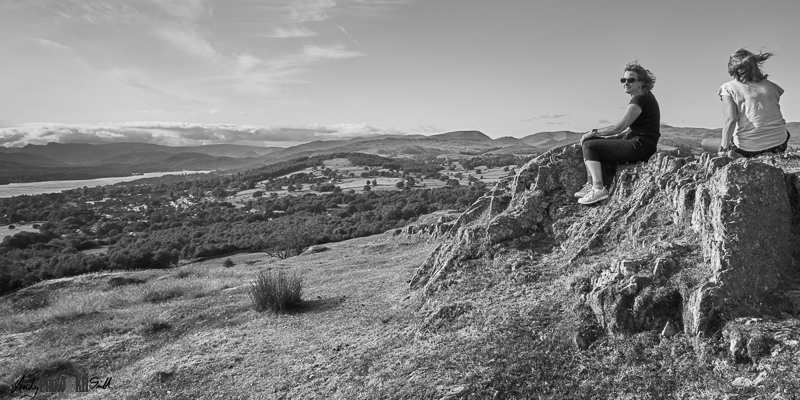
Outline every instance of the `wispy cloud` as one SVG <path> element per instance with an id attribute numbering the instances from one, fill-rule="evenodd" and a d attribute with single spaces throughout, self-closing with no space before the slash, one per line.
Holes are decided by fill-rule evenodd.
<path id="1" fill-rule="evenodd" d="M 612 123 L 608 120 L 606 119 L 602 119 L 598 121 L 598 123 L 603 124 L 610 124 Z"/>
<path id="2" fill-rule="evenodd" d="M 78 20 L 95 25 L 107 24 L 128 25 L 134 25 L 140 22 L 142 15 L 133 7 L 123 2 L 117 2 L 90 0 L 65 0 L 56 2 L 38 2 L 41 7 L 51 10 L 58 19 L 74 21 Z"/>
<path id="3" fill-rule="evenodd" d="M 339 30 L 359 47 L 362 45 L 343 27 L 332 18 L 324 11 L 317 5 L 312 1 L 307 2 L 320 13 L 323 15 L 326 20 L 330 20 L 330 22 L 336 26 Z M 320 2 L 322 7 L 333 7 L 337 3 L 332 0 L 321 0 Z"/>
<path id="4" fill-rule="evenodd" d="M 568 113 L 561 114 L 555 113 L 550 113 L 542 115 L 541 116 L 535 118 L 540 119 L 552 119 L 561 118 L 571 115 Z"/>
<path id="5" fill-rule="evenodd" d="M 279 26 L 274 28 L 274 33 L 266 35 L 267 37 L 278 38 L 295 38 L 312 37 L 317 36 L 317 33 L 306 28 L 302 26 L 292 25 L 294 26 Z"/>
<path id="6" fill-rule="evenodd" d="M 365 17 L 378 17 L 386 15 L 390 11 L 398 7 L 406 5 L 414 2 L 418 0 L 346 0 L 348 10 L 358 15 Z"/>
<path id="7" fill-rule="evenodd" d="M 170 43 L 180 50 L 190 55 L 204 59 L 211 62 L 219 62 L 225 60 L 225 56 L 216 50 L 213 45 L 194 29 L 177 27 L 163 27 L 156 30 L 155 34 L 159 37 Z"/>
<path id="8" fill-rule="evenodd" d="M 332 0 L 294 0 L 288 7 L 289 11 L 288 20 L 292 23 L 316 22 L 328 20 L 330 18 L 328 14 L 325 10 L 335 6 L 336 2 Z"/>
<path id="9" fill-rule="evenodd" d="M 264 62 L 260 58 L 256 57 L 249 53 L 243 53 L 238 55 L 236 59 L 236 65 L 238 69 L 243 70 L 248 70 Z"/>
<path id="10" fill-rule="evenodd" d="M 525 119 L 523 120 L 527 122 L 542 119 L 556 119 L 565 117 L 570 115 L 569 113 L 565 113 L 561 114 L 557 113 L 547 113 L 549 114 L 545 114 L 535 117 Z"/>
<path id="11" fill-rule="evenodd" d="M 209 15 L 212 13 L 212 9 L 206 6 L 204 0 L 150 0 L 158 5 L 167 12 L 175 17 L 186 20 L 196 20 L 201 17 Z"/>
<path id="12" fill-rule="evenodd" d="M 344 46 L 338 45 L 336 46 L 330 46 L 326 47 L 320 46 L 306 46 L 304 49 L 303 54 L 312 60 L 332 60 L 349 58 L 363 56 L 364 54 L 358 51 L 347 50 Z"/>
<path id="13" fill-rule="evenodd" d="M 201 104 L 205 101 L 196 98 L 192 98 L 166 90 L 159 86 L 148 82 L 149 80 L 146 72 L 139 70 L 116 68 L 112 68 L 102 72 L 107 77 L 129 86 L 137 88 L 158 96 L 177 100 L 194 104 Z"/>
<path id="14" fill-rule="evenodd" d="M 31 123 L 0 129 L 0 144 L 6 147 L 19 147 L 27 144 L 66 143 L 97 143 L 128 142 L 151 143 L 166 145 L 190 145 L 231 143 L 254 144 L 269 142 L 285 142 L 294 143 L 318 140 L 330 140 L 391 134 L 408 134 L 395 129 L 378 127 L 365 124 L 308 125 L 304 126 L 261 126 L 159 122 L 132 122 L 126 123 L 93 125 L 73 124 Z"/>
<path id="15" fill-rule="evenodd" d="M 197 115 L 213 107 L 224 108 L 227 113 L 237 113 L 230 105 L 265 98 L 280 93 L 291 93 L 287 86 L 327 79 L 316 66 L 366 56 L 357 37 L 357 18 L 379 18 L 395 8 L 416 0 L 279 0 L 257 1 L 163 0 L 33 0 L 20 3 L 19 9 L 35 9 L 35 13 L 52 24 L 51 29 L 31 32 L 27 37 L 34 46 L 62 52 L 59 57 L 72 57 L 83 65 L 86 78 L 107 84 L 109 79 L 162 98 L 196 106 Z M 150 106 L 131 106 L 122 112 L 135 112 L 141 108 L 165 106 L 166 102 Z M 299 104 L 308 104 L 307 100 L 288 99 Z M 265 38 L 280 39 L 299 38 L 303 40 L 271 40 Z"/>
<path id="16" fill-rule="evenodd" d="M 74 50 L 70 47 L 57 42 L 46 39 L 40 38 L 32 38 L 32 40 L 42 46 L 53 50 L 64 51 L 71 51 Z"/>
<path id="17" fill-rule="evenodd" d="M 568 123 L 564 122 L 553 122 L 549 121 L 545 123 L 548 125 L 565 125 Z"/>

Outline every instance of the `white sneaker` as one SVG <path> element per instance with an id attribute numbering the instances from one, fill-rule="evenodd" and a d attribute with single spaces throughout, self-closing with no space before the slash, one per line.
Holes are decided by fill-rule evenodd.
<path id="1" fill-rule="evenodd" d="M 601 189 L 593 189 L 582 198 L 578 199 L 578 203 L 587 205 L 595 203 L 605 199 L 609 197 L 609 194 L 605 187 Z"/>
<path id="2" fill-rule="evenodd" d="M 579 191 L 574 193 L 575 198 L 581 198 L 585 196 L 590 192 L 592 191 L 592 184 L 587 182 Z"/>

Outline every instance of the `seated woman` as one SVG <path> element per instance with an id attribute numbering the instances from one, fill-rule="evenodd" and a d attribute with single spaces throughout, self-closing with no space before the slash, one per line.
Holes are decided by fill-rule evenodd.
<path id="1" fill-rule="evenodd" d="M 724 119 L 721 138 L 705 139 L 701 145 L 705 151 L 723 153 L 732 150 L 746 157 L 750 157 L 767 152 L 782 153 L 787 149 L 790 136 L 780 109 L 779 100 L 784 91 L 781 87 L 768 80 L 768 76 L 761 71 L 761 65 L 774 54 L 772 53 L 761 53 L 756 55 L 746 49 L 740 49 L 730 56 L 728 64 L 728 72 L 734 79 L 723 84 L 717 92 L 723 104 Z"/>
<path id="2" fill-rule="evenodd" d="M 592 204 L 610 196 L 604 185 L 602 174 L 602 163 L 628 163 L 646 161 L 656 152 L 660 133 L 660 109 L 657 101 L 651 91 L 656 79 L 655 75 L 634 61 L 627 64 L 624 70 L 624 77 L 620 79 L 625 92 L 632 97 L 621 120 L 615 125 L 599 129 L 594 129 L 582 136 L 581 142 L 587 174 L 587 184 L 575 194 L 580 204 Z"/>

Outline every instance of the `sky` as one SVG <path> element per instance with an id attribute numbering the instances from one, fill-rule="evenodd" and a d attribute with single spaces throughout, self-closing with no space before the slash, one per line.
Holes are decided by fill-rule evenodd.
<path id="1" fill-rule="evenodd" d="M 780 101 L 786 122 L 800 121 L 800 0 L 677 0 L 668 1 L 593 0 L 5 0 L 0 1 L 0 146 L 13 147 L 51 142 L 145 142 L 169 145 L 189 145 L 226 143 L 285 147 L 304 142 L 390 134 L 431 134 L 460 130 L 478 130 L 495 139 L 504 136 L 522 137 L 542 131 L 585 131 L 618 122 L 629 100 L 619 81 L 626 63 L 635 59 L 658 77 L 653 91 L 661 106 L 662 124 L 711 128 L 721 127 L 722 113 L 717 88 L 728 79 L 727 58 L 739 48 L 776 52 L 763 68 L 786 92 Z"/>

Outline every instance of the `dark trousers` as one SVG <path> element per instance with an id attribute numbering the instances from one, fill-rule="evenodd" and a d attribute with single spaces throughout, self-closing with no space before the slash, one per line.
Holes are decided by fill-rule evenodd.
<path id="1" fill-rule="evenodd" d="M 787 150 L 789 141 L 791 136 L 787 129 L 787 137 L 786 141 L 782 144 L 768 149 L 755 152 L 746 151 L 738 148 L 734 145 L 732 145 L 734 151 L 746 157 L 752 157 L 760 154 L 767 153 L 773 153 L 778 154 L 783 153 Z"/>
<path id="2" fill-rule="evenodd" d="M 585 140 L 582 146 L 584 161 L 595 161 L 609 163 L 617 163 L 621 164 L 638 162 L 647 160 L 657 151 L 657 141 L 648 137 L 636 136 L 630 139 L 610 139 L 594 138 Z"/>

